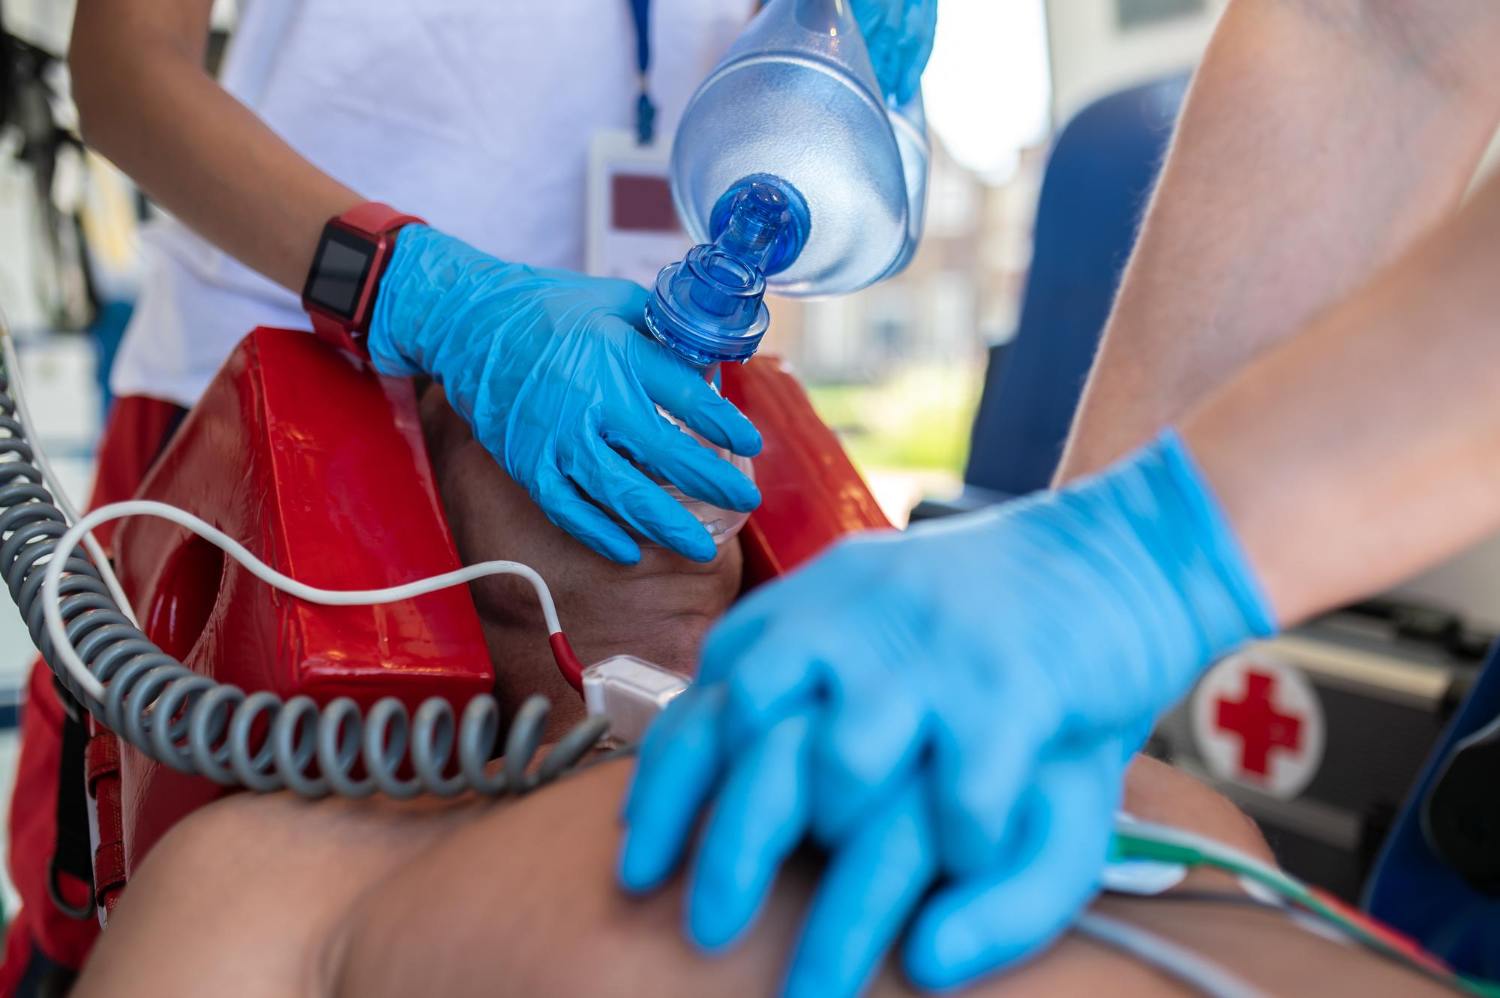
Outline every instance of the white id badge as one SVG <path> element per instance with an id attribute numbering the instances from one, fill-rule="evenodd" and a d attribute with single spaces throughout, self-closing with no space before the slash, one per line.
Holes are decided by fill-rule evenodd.
<path id="1" fill-rule="evenodd" d="M 593 134 L 589 158 L 585 243 L 587 272 L 592 275 L 625 278 L 650 288 L 661 268 L 682 258 L 692 244 L 677 217 L 672 199 L 669 177 L 670 145 L 660 142 L 646 146 L 639 145 L 633 132 L 608 130 Z"/>

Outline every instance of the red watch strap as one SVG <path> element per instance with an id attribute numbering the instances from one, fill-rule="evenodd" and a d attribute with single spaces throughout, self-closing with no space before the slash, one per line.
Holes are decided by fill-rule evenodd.
<path id="1" fill-rule="evenodd" d="M 409 224 L 426 224 L 421 218 L 401 212 L 382 202 L 364 202 L 330 220 L 325 226 L 351 232 L 375 244 L 374 255 L 363 285 L 357 293 L 357 306 L 353 315 L 347 318 L 329 312 L 304 297 L 304 306 L 309 313 L 315 334 L 335 346 L 362 355 L 366 354 L 363 333 L 367 330 L 374 304 L 374 296 L 394 245 L 391 233 Z M 309 274 L 309 288 L 314 275 Z"/>
<path id="2" fill-rule="evenodd" d="M 403 213 L 383 202 L 364 202 L 348 210 L 336 219 L 346 225 L 373 238 L 408 224 L 426 224 L 423 220 L 415 216 Z"/>
<path id="3" fill-rule="evenodd" d="M 308 309 L 314 334 L 329 344 L 362 357 L 367 356 L 363 336 L 356 336 L 354 331 L 346 321 L 312 309 Z"/>

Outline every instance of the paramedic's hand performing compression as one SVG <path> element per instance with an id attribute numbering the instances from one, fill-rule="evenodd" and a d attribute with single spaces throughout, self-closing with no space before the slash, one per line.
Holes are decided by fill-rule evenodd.
<path id="1" fill-rule="evenodd" d="M 740 605 L 708 638 L 700 681 L 649 731 L 627 807 L 619 878 L 629 890 L 652 889 L 693 852 L 687 876 L 689 934 L 706 947 L 724 946 L 753 918 L 778 867 L 805 837 L 826 846 L 830 860 L 791 965 L 788 995 L 849 998 L 898 938 L 905 970 L 919 985 L 950 986 L 1033 954 L 1070 920 L 1097 881 L 1125 757 L 1214 656 L 1260 633 L 1382 589 L 1500 526 L 1500 411 L 1472 403 L 1500 392 L 1500 342 L 1489 335 L 1500 247 L 1500 181 L 1493 181 L 1452 218 L 1500 116 L 1500 9 L 1487 0 L 1442 3 L 1231 0 L 1195 78 L 1060 471 L 1064 489 L 902 535 L 854 539 Z"/>
<path id="2" fill-rule="evenodd" d="M 947 988 L 1028 952 L 1060 933 L 1096 888 L 1126 763 L 1143 742 L 1153 718 L 1187 690 L 1204 661 L 1272 628 L 1272 615 L 1202 477 L 1176 435 L 1169 434 L 1124 464 L 1061 492 L 945 523 L 848 541 L 783 582 L 748 597 L 709 635 L 698 683 L 674 703 L 647 736 L 625 817 L 629 829 L 620 874 L 628 888 L 650 890 L 672 872 L 706 797 L 718 792 L 689 883 L 689 932 L 705 947 L 722 947 L 748 926 L 788 854 L 809 834 L 834 854 L 792 965 L 789 996 L 851 996 L 918 911 L 905 937 L 903 967 L 920 986 Z"/>

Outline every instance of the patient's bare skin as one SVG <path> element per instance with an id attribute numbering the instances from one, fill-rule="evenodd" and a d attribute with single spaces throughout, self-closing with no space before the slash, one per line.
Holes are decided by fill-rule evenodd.
<path id="1" fill-rule="evenodd" d="M 683 877 L 667 890 L 644 900 L 624 897 L 610 882 L 619 844 L 614 819 L 628 775 L 624 764 L 593 770 L 516 807 L 492 810 L 446 839 L 370 893 L 332 952 L 336 998 L 428 993 L 460 998 L 494 995 L 588 995 L 592 998 L 697 998 L 704 995 L 775 996 L 817 877 L 816 864 L 805 860 L 786 872 L 749 939 L 720 958 L 705 958 L 682 939 Z M 1299 928 L 1283 915 L 1220 902 L 1105 898 L 1093 907 L 1180 942 L 1273 995 L 1294 998 L 1345 995 L 1433 998 L 1452 993 L 1368 953 L 1343 947 Z M 1028 966 L 964 990 L 976 998 L 1174 998 L 1198 992 L 1072 934 Z M 1142 758 L 1130 769 L 1125 802 L 1141 816 L 1189 828 L 1247 849 L 1261 852 L 1260 837 L 1237 810 L 1196 781 L 1158 762 Z M 917 994 L 889 963 L 868 994 L 872 998 Z M 1181 890 L 1236 892 L 1231 878 L 1203 870 L 1192 874 Z M 433 912 L 418 924 L 411 912 Z"/>
<path id="2" fill-rule="evenodd" d="M 806 860 L 788 870 L 749 940 L 722 958 L 706 959 L 683 940 L 681 882 L 646 900 L 627 899 L 614 888 L 611 875 L 618 845 L 616 818 L 630 764 L 616 761 L 593 769 L 517 802 L 457 804 L 325 801 L 241 795 L 216 803 L 185 820 L 162 841 L 132 882 L 73 994 L 82 998 L 253 998 L 407 998 L 412 995 L 475 998 L 773 996 L 817 874 Z M 1281 915 L 1215 902 L 1105 898 L 1094 907 L 1191 947 L 1279 998 L 1356 994 L 1364 998 L 1437 998 L 1451 993 L 1383 960 L 1310 934 Z M 1027 966 L 964 991 L 976 998 L 1192 998 L 1196 992 L 1072 934 Z M 1129 772 L 1126 805 L 1143 817 L 1187 827 L 1250 850 L 1264 850 L 1257 833 L 1237 810 L 1196 781 L 1160 763 L 1140 758 Z M 1199 871 L 1182 889 L 1234 892 L 1228 877 Z M 913 993 L 889 966 L 871 991 L 872 998 Z"/>
<path id="3" fill-rule="evenodd" d="M 518 801 L 304 801 L 284 795 L 230 797 L 189 816 L 162 840 L 133 879 L 73 993 L 81 998 L 301 996 L 305 998 L 631 996 L 775 995 L 818 870 L 806 857 L 788 870 L 749 940 L 721 959 L 707 959 L 683 941 L 681 882 L 646 900 L 625 898 L 613 885 L 618 811 L 631 766 L 623 761 L 602 765 Z M 431 394 L 424 398 L 424 423 L 450 520 L 466 561 L 508 556 L 537 566 L 553 586 L 565 626 L 585 661 L 623 650 L 689 670 L 702 632 L 728 606 L 739 586 L 739 551 L 731 544 L 712 566 L 695 566 L 657 548 L 634 570 L 607 563 L 551 526 Z M 1314 937 L 1277 915 L 1223 903 L 1103 899 L 1096 907 L 1191 946 L 1275 995 L 1425 998 L 1449 993 L 1375 957 Z M 1133 961 L 1071 935 L 1026 967 L 965 992 L 993 998 L 1176 998 L 1194 993 Z M 516 698 L 541 688 L 561 706 L 578 700 L 556 677 L 530 589 L 501 580 L 476 590 L 502 697 Z M 1193 779 L 1157 762 L 1140 758 L 1129 772 L 1124 804 L 1141 817 L 1195 830 L 1270 859 L 1255 827 L 1234 806 Z M 877 997 L 911 993 L 889 966 L 871 991 Z M 1183 886 L 1233 892 L 1228 878 L 1201 871 Z"/>

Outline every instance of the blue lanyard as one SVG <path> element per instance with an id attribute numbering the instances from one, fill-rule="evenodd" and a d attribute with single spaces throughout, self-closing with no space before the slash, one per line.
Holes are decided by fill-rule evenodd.
<path id="1" fill-rule="evenodd" d="M 636 107 L 635 120 L 638 144 L 647 145 L 653 141 L 656 109 L 649 95 L 648 73 L 650 62 L 649 10 L 650 0 L 630 0 L 636 34 L 636 50 L 639 73 L 640 91 Z"/>

